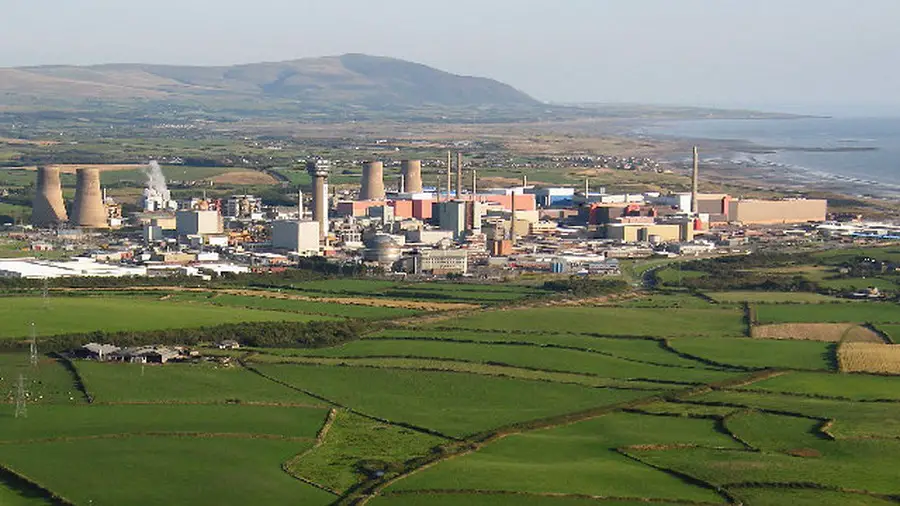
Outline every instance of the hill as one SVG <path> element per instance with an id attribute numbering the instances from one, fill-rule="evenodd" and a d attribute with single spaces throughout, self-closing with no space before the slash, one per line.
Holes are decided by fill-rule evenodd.
<path id="1" fill-rule="evenodd" d="M 360 111 L 393 111 L 427 108 L 465 108 L 536 109 L 543 106 L 540 102 L 508 85 L 486 78 L 456 75 L 420 64 L 392 58 L 355 54 L 302 59 L 280 62 L 208 67 L 136 64 L 113 64 L 90 66 L 43 66 L 0 69 L 0 107 L 19 107 L 38 104 L 51 108 L 65 106 L 76 108 L 89 104 L 106 103 L 135 108 L 151 108 L 166 104 L 190 104 L 213 110 L 236 111 L 248 109 L 313 112 Z"/>

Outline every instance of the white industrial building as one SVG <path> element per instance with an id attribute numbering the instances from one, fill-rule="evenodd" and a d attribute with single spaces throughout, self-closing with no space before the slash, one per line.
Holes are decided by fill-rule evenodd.
<path id="1" fill-rule="evenodd" d="M 218 211 L 212 210 L 186 210 L 176 212 L 176 231 L 179 236 L 196 235 L 207 235 L 222 234 L 224 229 L 222 218 Z"/>
<path id="2" fill-rule="evenodd" d="M 275 221 L 272 225 L 272 244 L 274 248 L 286 250 L 306 255 L 313 255 L 318 254 L 320 242 L 319 239 L 319 223 L 316 221 L 303 221 L 286 220 L 282 221 Z"/>
<path id="3" fill-rule="evenodd" d="M 0 259 L 0 277 L 34 279 L 45 279 L 65 277 L 110 277 L 143 276 L 148 273 L 145 267 L 126 266 L 115 264 L 101 263 L 89 258 L 78 257 L 69 261 L 59 261 L 41 260 L 32 258 L 16 259 Z"/>

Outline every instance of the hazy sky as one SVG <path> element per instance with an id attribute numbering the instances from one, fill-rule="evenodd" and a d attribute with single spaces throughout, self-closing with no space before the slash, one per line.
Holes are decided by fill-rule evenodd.
<path id="1" fill-rule="evenodd" d="M 867 110 L 900 109 L 900 0 L 443 0 L 145 0 L 1 0 L 0 66 L 126 62 L 186 64 L 229 64 L 359 52 L 413 60 L 456 73 L 493 77 L 547 101 L 633 102 L 762 107 L 815 112 L 859 106 Z"/>

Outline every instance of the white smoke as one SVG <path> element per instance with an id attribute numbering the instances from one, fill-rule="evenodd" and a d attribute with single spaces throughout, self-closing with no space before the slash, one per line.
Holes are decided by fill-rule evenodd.
<path id="1" fill-rule="evenodd" d="M 171 201 L 171 194 L 167 187 L 165 177 L 159 164 L 154 159 L 143 169 L 144 173 L 147 178 L 147 187 L 145 191 L 145 196 L 158 198 L 164 201 Z"/>

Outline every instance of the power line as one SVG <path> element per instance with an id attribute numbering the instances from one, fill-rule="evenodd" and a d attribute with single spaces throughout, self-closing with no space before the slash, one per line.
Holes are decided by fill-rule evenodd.
<path id="1" fill-rule="evenodd" d="M 25 385 L 25 379 L 23 375 L 19 374 L 17 382 L 15 418 L 27 418 L 27 398 L 28 394 Z"/>

